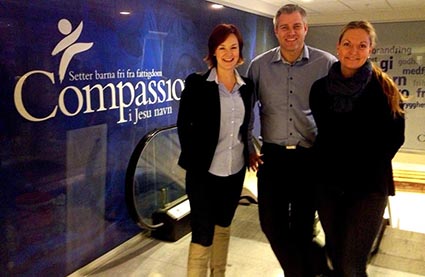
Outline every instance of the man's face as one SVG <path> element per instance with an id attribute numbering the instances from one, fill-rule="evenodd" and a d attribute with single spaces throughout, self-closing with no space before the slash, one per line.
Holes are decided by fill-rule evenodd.
<path id="1" fill-rule="evenodd" d="M 281 14 L 277 19 L 277 23 L 275 27 L 275 34 L 279 42 L 281 49 L 282 53 L 288 52 L 292 52 L 292 54 L 300 54 L 302 50 L 304 45 L 304 41 L 307 33 L 308 27 L 304 22 L 300 13 L 296 12 L 290 14 Z"/>

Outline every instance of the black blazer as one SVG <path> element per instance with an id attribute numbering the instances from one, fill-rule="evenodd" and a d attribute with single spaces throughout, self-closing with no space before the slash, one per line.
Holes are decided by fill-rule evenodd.
<path id="1" fill-rule="evenodd" d="M 324 77 L 313 84 L 310 94 L 310 107 L 318 128 L 318 134 L 314 146 L 318 159 L 317 165 L 318 183 L 332 189 L 359 194 L 366 194 L 372 192 L 380 192 L 385 195 L 395 195 L 392 171 L 392 159 L 404 142 L 405 119 L 401 116 L 393 117 L 387 99 L 377 78 L 374 74 L 371 80 L 361 95 L 353 99 L 353 107 L 351 112 L 338 112 L 333 109 L 334 96 L 329 93 L 327 87 L 330 77 Z"/>
<path id="2" fill-rule="evenodd" d="M 194 73 L 188 76 L 185 81 L 185 86 L 181 96 L 177 122 L 178 134 L 181 147 L 181 152 L 178 163 L 184 170 L 209 170 L 215 151 L 218 142 L 220 127 L 220 102 L 218 85 L 214 82 L 206 81 L 210 73 L 209 69 L 207 73 L 201 74 Z M 248 126 L 252 110 L 252 97 L 253 87 L 252 83 L 249 79 L 242 77 L 246 84 L 240 87 L 240 93 L 244 103 L 245 109 L 245 114 L 241 130 L 242 138 L 245 145 L 244 153 L 245 159 L 245 164 L 248 165 L 248 143 L 247 139 L 248 131 Z"/>

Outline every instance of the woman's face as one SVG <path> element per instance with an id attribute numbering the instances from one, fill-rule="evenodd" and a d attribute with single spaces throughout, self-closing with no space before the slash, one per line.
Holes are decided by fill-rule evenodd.
<path id="1" fill-rule="evenodd" d="M 369 35 L 365 30 L 361 29 L 348 29 L 344 34 L 341 40 L 337 45 L 337 52 L 339 60 L 341 63 L 341 71 L 344 77 L 349 77 L 353 76 L 356 71 L 364 64 L 369 57 L 372 51 L 371 41 Z"/>
<path id="2" fill-rule="evenodd" d="M 240 54 L 239 44 L 236 35 L 232 34 L 230 34 L 225 41 L 224 41 L 219 45 L 215 51 L 215 55 L 217 60 L 217 67 L 220 71 L 220 69 L 229 70 L 234 70 L 239 60 Z"/>

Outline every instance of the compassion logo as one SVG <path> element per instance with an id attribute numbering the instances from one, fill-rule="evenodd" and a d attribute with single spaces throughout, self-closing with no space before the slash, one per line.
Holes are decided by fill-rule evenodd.
<path id="1" fill-rule="evenodd" d="M 32 70 L 20 77 L 14 89 L 14 102 L 18 112 L 24 118 L 32 122 L 40 122 L 54 118 L 59 112 L 66 116 L 72 117 L 82 113 L 86 114 L 111 110 L 117 110 L 119 115 L 118 124 L 124 123 L 135 120 L 134 124 L 140 119 L 172 113 L 171 107 L 153 109 L 153 111 L 145 109 L 143 116 L 138 113 L 138 107 L 180 100 L 179 93 L 184 89 L 184 81 L 180 79 L 173 80 L 163 80 L 161 71 L 136 69 L 136 71 L 119 69 L 108 73 L 91 72 L 77 73 L 68 70 L 68 66 L 73 58 L 80 53 L 89 50 L 93 47 L 94 42 L 78 42 L 83 29 L 83 21 L 73 30 L 72 25 L 68 19 L 61 19 L 58 23 L 58 30 L 65 37 L 58 42 L 52 51 L 51 56 L 61 55 L 57 76 L 55 80 L 55 73 L 43 70 Z M 127 81 L 111 82 L 104 84 L 97 83 L 81 87 L 75 86 L 62 87 L 58 93 L 57 103 L 49 109 L 46 116 L 35 115 L 29 112 L 30 108 L 26 107 L 23 98 L 25 91 L 26 84 L 30 83 L 34 85 L 31 78 L 45 78 L 53 85 L 61 85 L 68 73 L 69 81 L 83 81 L 125 79 Z M 72 97 L 77 100 L 77 104 L 67 105 L 65 97 Z M 42 93 L 44 89 L 49 89 L 40 86 L 37 93 Z M 134 83 L 127 80 L 132 78 L 137 81 Z M 154 79 L 151 77 L 160 77 Z"/>

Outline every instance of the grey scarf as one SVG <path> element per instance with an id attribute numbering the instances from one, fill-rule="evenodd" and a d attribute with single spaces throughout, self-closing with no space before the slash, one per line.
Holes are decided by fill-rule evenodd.
<path id="1" fill-rule="evenodd" d="M 372 76 L 372 64 L 368 59 L 365 64 L 355 73 L 353 77 L 347 78 L 343 78 L 341 71 L 341 65 L 339 61 L 333 64 L 329 72 L 328 77 L 327 88 L 329 93 L 333 99 L 331 109 L 336 112 L 348 112 L 352 111 L 353 107 L 353 103 L 362 93 L 367 85 L 370 81 Z"/>

